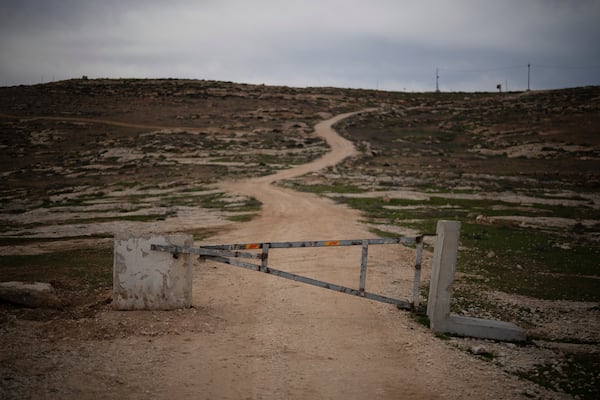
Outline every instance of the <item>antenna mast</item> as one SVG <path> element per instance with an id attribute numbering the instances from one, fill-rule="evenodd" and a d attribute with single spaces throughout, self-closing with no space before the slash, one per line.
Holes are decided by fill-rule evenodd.
<path id="1" fill-rule="evenodd" d="M 440 92 L 439 87 L 439 77 L 438 68 L 436 68 L 436 92 Z"/>

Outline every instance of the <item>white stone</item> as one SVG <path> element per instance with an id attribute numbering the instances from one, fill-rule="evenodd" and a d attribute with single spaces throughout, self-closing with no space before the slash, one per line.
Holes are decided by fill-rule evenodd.
<path id="1" fill-rule="evenodd" d="M 53 308 L 60 307 L 61 303 L 56 294 L 51 284 L 42 282 L 27 283 L 25 282 L 9 281 L 11 282 L 0 282 L 0 299 L 12 303 L 27 307 L 38 308 L 38 307 Z"/>
<path id="2" fill-rule="evenodd" d="M 488 352 L 485 346 L 481 345 L 475 345 L 470 348 L 471 353 L 475 354 L 476 355 L 480 355 Z"/>

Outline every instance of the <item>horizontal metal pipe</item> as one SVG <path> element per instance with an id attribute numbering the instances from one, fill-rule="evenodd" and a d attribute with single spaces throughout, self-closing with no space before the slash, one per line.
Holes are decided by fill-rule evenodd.
<path id="1" fill-rule="evenodd" d="M 185 247 L 170 245 L 159 245 L 151 244 L 151 250 L 157 251 L 170 252 L 174 254 L 195 254 L 203 256 L 222 256 L 239 258 L 262 259 L 262 254 L 227 250 L 206 248 L 202 247 L 197 248 L 195 247 Z"/>
<path id="2" fill-rule="evenodd" d="M 338 240 L 316 241 L 279 242 L 268 242 L 270 248 L 293 248 L 316 247 L 360 246 L 366 241 L 368 245 L 398 244 L 402 244 L 411 245 L 416 243 L 422 236 L 417 236 L 415 237 L 381 238 L 349 240 Z M 268 243 L 252 243 L 238 244 L 216 245 L 203 245 L 201 248 L 227 250 L 237 250 L 262 249 L 263 245 Z"/>

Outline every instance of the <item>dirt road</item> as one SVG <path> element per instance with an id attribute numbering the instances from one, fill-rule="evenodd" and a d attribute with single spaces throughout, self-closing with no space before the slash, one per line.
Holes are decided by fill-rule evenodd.
<path id="1" fill-rule="evenodd" d="M 229 266 L 206 263 L 196 267 L 194 287 L 194 304 L 209 318 L 206 323 L 208 334 L 183 335 L 155 345 L 168 347 L 173 353 L 163 365 L 160 389 L 153 391 L 157 397 L 172 398 L 239 399 L 349 399 L 370 398 L 393 399 L 507 399 L 520 398 L 526 384 L 482 361 L 478 361 L 435 338 L 427 329 L 413 321 L 408 314 L 391 306 L 325 290 Z M 232 243 L 236 242 L 347 239 L 374 237 L 358 221 L 360 216 L 354 211 L 314 195 L 294 192 L 272 185 L 274 181 L 318 170 L 355 154 L 352 144 L 336 134 L 330 126 L 347 114 L 319 123 L 315 129 L 331 144 L 331 152 L 315 162 L 269 176 L 242 182 L 229 182 L 222 185 L 227 191 L 256 196 L 264 205 L 259 217 L 235 230 L 210 239 L 210 243 Z M 270 251 L 270 266 L 354 287 L 358 285 L 360 258 L 360 249 L 346 248 Z M 367 290 L 408 297 L 413 250 L 394 245 L 380 247 L 370 251 Z"/>

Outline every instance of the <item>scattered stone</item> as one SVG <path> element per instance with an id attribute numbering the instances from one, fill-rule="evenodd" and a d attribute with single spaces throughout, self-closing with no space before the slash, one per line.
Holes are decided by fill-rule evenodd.
<path id="1" fill-rule="evenodd" d="M 12 281 L 10 282 L 0 282 L 0 300 L 22 306 L 33 308 L 57 308 L 61 306 L 61 301 L 57 296 L 54 289 L 51 284 L 40 282 L 29 283 L 23 282 Z"/>
<path id="2" fill-rule="evenodd" d="M 487 350 L 485 346 L 481 345 L 475 345 L 470 348 L 470 351 L 472 354 L 479 355 L 486 353 L 487 353 Z"/>
<path id="3" fill-rule="evenodd" d="M 478 215 L 475 219 L 476 223 L 479 224 L 490 224 L 490 221 L 488 217 L 484 215 Z"/>
<path id="4" fill-rule="evenodd" d="M 491 252 L 490 250 L 487 254 L 487 258 L 494 258 L 496 256 L 495 252 L 491 250 Z"/>

